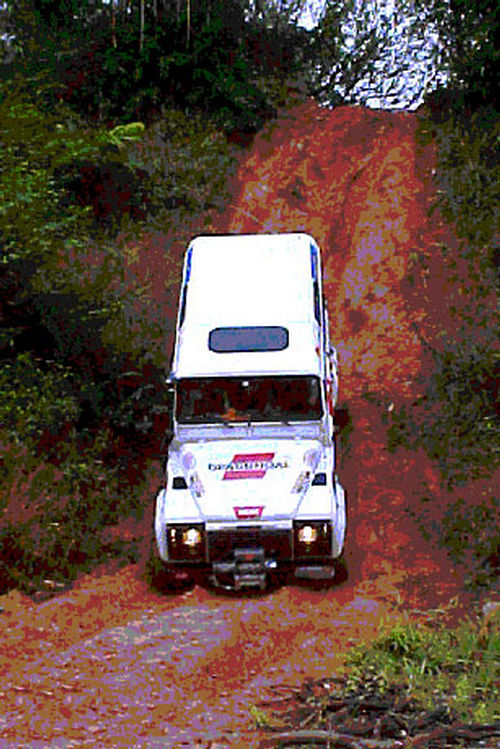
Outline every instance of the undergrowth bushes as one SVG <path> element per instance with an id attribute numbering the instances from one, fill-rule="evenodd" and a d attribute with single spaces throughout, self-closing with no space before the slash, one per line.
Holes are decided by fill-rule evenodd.
<path id="1" fill-rule="evenodd" d="M 498 257 L 499 217 L 496 209 L 500 179 L 498 143 L 498 116 L 491 108 L 484 108 L 469 117 L 458 113 L 444 122 L 436 123 L 427 118 L 422 119 L 420 134 L 424 147 L 433 138 L 438 145 L 438 161 L 435 179 L 438 197 L 430 212 L 437 210 L 456 233 L 453 246 L 440 245 L 435 255 L 421 255 L 421 280 L 411 266 L 408 281 L 412 293 L 425 300 L 429 308 L 429 323 L 421 340 L 433 364 L 432 371 L 416 384 L 422 394 L 415 401 L 384 411 L 388 426 L 388 443 L 391 451 L 401 446 L 413 449 L 422 446 L 440 470 L 443 488 L 448 491 L 449 503 L 437 515 L 424 492 L 419 513 L 422 530 L 441 540 L 456 560 L 468 558 L 473 563 L 471 582 L 491 584 L 499 561 L 494 549 L 499 545 L 495 519 L 499 507 L 491 504 L 489 491 L 476 503 L 460 489 L 474 480 L 491 478 L 499 468 L 500 446 L 500 404 L 499 400 L 500 358 L 498 343 L 498 311 L 494 300 L 498 292 Z"/>
<path id="2" fill-rule="evenodd" d="M 500 501 L 493 491 L 483 492 L 481 504 L 472 504 L 461 494 L 452 502 L 448 505 L 441 521 L 441 530 L 443 542 L 455 562 L 467 561 L 467 566 L 470 572 L 466 583 L 476 585 L 488 585 L 496 582 L 499 563 L 498 529 L 495 520 L 499 516 L 500 508 Z"/>
<path id="3" fill-rule="evenodd" d="M 436 319 L 432 319 L 432 341 L 422 340 L 433 360 L 433 371 L 422 384 L 426 392 L 414 405 L 392 410 L 389 433 L 390 446 L 394 448 L 399 444 L 411 446 L 423 445 L 430 457 L 437 461 L 448 488 L 481 475 L 490 474 L 499 464 L 500 451 L 499 396 L 500 355 L 498 345 L 498 311 L 494 302 L 498 287 L 496 260 L 498 256 L 499 218 L 496 209 L 500 179 L 498 115 L 490 108 L 483 108 L 470 117 L 456 115 L 440 125 L 424 119 L 421 123 L 420 136 L 424 142 L 431 138 L 437 143 L 438 163 L 435 178 L 438 196 L 430 212 L 438 211 L 459 235 L 454 247 L 440 246 L 435 270 L 444 280 L 447 295 L 441 303 L 448 306 L 449 318 L 439 319 L 439 302 L 436 308 Z M 439 289 L 432 287 L 435 296 Z"/>
<path id="4" fill-rule="evenodd" d="M 397 625 L 370 644 L 355 649 L 347 659 L 348 689 L 355 691 L 362 689 L 365 682 L 373 688 L 373 679 L 376 674 L 377 689 L 382 694 L 394 684 L 405 685 L 407 697 L 415 699 L 425 710 L 434 711 L 439 707 L 464 723 L 491 723 L 500 719 L 498 708 L 499 693 L 498 684 L 498 671 L 500 658 L 499 609 L 488 620 L 480 624 L 466 619 L 453 629 L 443 624 L 429 624 L 403 623 Z"/>
<path id="5" fill-rule="evenodd" d="M 159 224 L 164 228 L 174 221 L 206 211 L 222 208 L 228 199 L 227 180 L 235 164 L 234 154 L 222 132 L 216 129 L 207 119 L 195 114 L 187 115 L 180 110 L 170 109 L 150 127 L 133 157 L 150 176 L 146 185 L 149 202 L 149 223 Z"/>
<path id="6" fill-rule="evenodd" d="M 456 225 L 459 235 L 464 241 L 461 245 L 460 254 L 470 262 L 472 273 L 474 261 L 479 260 L 481 275 L 473 275 L 472 280 L 476 286 L 476 294 L 481 292 L 484 283 L 487 288 L 497 272 L 499 219 L 498 211 L 500 165 L 499 158 L 499 142 L 500 128 L 498 114 L 493 107 L 482 107 L 470 116 L 464 113 L 458 114 L 439 125 L 428 123 L 439 152 L 438 179 L 438 199 L 436 204 L 447 221 Z"/>
<path id="7" fill-rule="evenodd" d="M 450 622 L 448 615 L 453 613 L 456 600 L 443 609 L 428 611 L 425 621 L 410 620 L 406 613 L 389 629 L 382 623 L 379 634 L 349 650 L 342 666 L 328 678 L 315 681 L 309 679 L 288 697 L 281 684 L 274 700 L 268 697 L 257 706 L 251 706 L 250 712 L 257 727 L 273 732 L 265 742 L 271 747 L 296 746 L 304 749 L 312 745 L 380 747 L 497 747 L 500 734 L 499 690 L 498 677 L 500 662 L 500 607 L 492 601 L 485 605 L 477 618 L 472 614 L 457 625 Z"/>
<path id="8" fill-rule="evenodd" d="M 404 405 L 392 412 L 388 432 L 388 447 L 394 451 L 400 444 L 413 449 L 422 444 L 429 456 L 438 464 L 443 478 L 448 488 L 490 474 L 497 464 L 500 454 L 500 425 L 498 421 L 498 354 L 492 349 L 478 344 L 471 339 L 467 345 L 457 346 L 456 342 L 450 341 L 443 349 L 431 351 L 434 367 L 429 378 L 424 382 L 425 394 L 418 399 L 416 405 Z"/>
<path id="9" fill-rule="evenodd" d="M 7 433 L 10 442 L 18 445 L 30 440 L 40 439 L 44 433 L 59 433 L 63 425 L 74 420 L 79 412 L 79 404 L 71 383 L 71 373 L 61 365 L 54 362 L 45 362 L 43 368 L 28 352 L 23 352 L 16 359 L 5 362 L 0 372 L 0 422 Z"/>
<path id="10" fill-rule="evenodd" d="M 110 454 L 116 446 L 110 433 L 104 430 L 95 435 L 91 443 L 85 445 L 74 427 L 58 445 L 57 461 L 49 463 L 45 455 L 36 456 L 34 439 L 22 445 L 8 444 L 9 434 L 2 432 L 4 455 L 1 468 L 2 488 L 0 507 L 3 515 L 0 527 L 0 591 L 16 587 L 28 593 L 64 585 L 73 580 L 78 573 L 110 557 L 136 552 L 132 546 L 127 551 L 119 541 L 111 545 L 104 534 L 105 527 L 133 514 L 139 521 L 143 512 L 143 482 L 139 480 L 135 485 L 130 483 L 128 475 L 120 469 L 116 459 L 110 459 Z"/>
<path id="11" fill-rule="evenodd" d="M 0 465 L 0 588 L 18 587 L 30 593 L 45 586 L 44 579 L 57 586 L 74 579 L 78 572 L 114 554 L 135 554 L 120 542 L 109 545 L 102 528 L 134 513 L 139 517 L 145 500 L 142 467 L 154 440 L 155 409 L 162 413 L 166 320 L 158 313 L 167 306 L 162 296 L 175 281 L 181 265 L 170 254 L 173 239 L 165 234 L 174 227 L 177 239 L 210 211 L 223 207 L 226 183 L 234 159 L 225 138 L 203 119 L 167 109 L 150 129 L 139 123 L 111 126 L 86 123 L 58 101 L 56 89 L 42 78 L 0 81 L 0 138 L 5 146 L 0 153 L 0 321 L 0 411 L 2 459 Z M 154 261 L 162 264 L 163 286 L 137 262 L 147 245 L 143 235 L 160 230 L 165 242 Z"/>

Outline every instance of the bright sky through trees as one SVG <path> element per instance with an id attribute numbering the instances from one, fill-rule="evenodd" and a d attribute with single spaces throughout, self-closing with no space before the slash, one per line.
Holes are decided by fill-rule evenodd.
<path id="1" fill-rule="evenodd" d="M 422 102 L 424 94 L 446 80 L 445 71 L 438 72 L 436 62 L 439 52 L 439 35 L 436 27 L 411 0 L 355 0 L 344 2 L 328 0 L 311 0 L 305 7 L 299 23 L 307 28 L 313 28 L 329 8 L 341 8 L 346 16 L 341 27 L 343 38 L 340 58 L 333 70 L 326 74 L 328 88 L 349 101 L 360 102 L 375 108 L 416 108 Z M 367 68 L 364 76 L 353 83 L 357 56 L 366 37 L 370 37 L 373 50 L 372 64 Z"/>

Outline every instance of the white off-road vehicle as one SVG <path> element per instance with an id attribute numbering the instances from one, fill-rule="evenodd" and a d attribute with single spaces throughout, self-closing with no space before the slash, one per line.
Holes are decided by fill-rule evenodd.
<path id="1" fill-rule="evenodd" d="M 346 522 L 345 493 L 337 478 L 333 417 L 337 394 L 337 358 L 329 340 L 327 316 L 322 290 L 320 251 L 314 240 L 305 233 L 203 236 L 193 239 L 185 258 L 172 367 L 168 382 L 173 398 L 171 441 L 167 453 L 165 486 L 157 495 L 154 526 L 157 554 L 166 572 L 174 578 L 199 569 L 207 570 L 214 584 L 233 589 L 256 586 L 264 589 L 270 572 L 291 569 L 299 577 L 332 579 L 343 550 Z"/>

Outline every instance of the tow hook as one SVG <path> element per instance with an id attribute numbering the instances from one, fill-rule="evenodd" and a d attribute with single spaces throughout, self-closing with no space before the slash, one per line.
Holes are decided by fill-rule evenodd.
<path id="1" fill-rule="evenodd" d="M 213 572 L 211 579 L 215 586 L 238 591 L 245 587 L 258 587 L 262 590 L 266 588 L 268 570 L 276 567 L 277 563 L 273 560 L 266 560 L 264 548 L 242 548 L 234 550 L 234 560 L 214 562 L 212 568 Z M 221 581 L 218 576 L 229 578 L 228 582 Z"/>

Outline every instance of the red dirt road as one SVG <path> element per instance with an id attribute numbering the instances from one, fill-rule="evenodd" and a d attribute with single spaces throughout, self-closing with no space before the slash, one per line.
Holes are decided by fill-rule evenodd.
<path id="1" fill-rule="evenodd" d="M 405 298 L 405 279 L 410 253 L 417 247 L 431 253 L 441 228 L 426 216 L 432 194 L 426 182 L 432 158 L 418 151 L 415 140 L 416 115 L 344 107 L 328 112 L 309 102 L 289 113 L 259 136 L 239 172 L 233 203 L 226 214 L 214 221 L 213 230 L 239 232 L 305 230 L 314 235 L 322 248 L 332 339 L 338 350 L 341 369 L 341 401 L 349 408 L 353 429 L 338 470 L 349 499 L 348 581 L 320 591 L 292 584 L 263 595 L 228 596 L 200 587 L 182 595 L 160 595 L 148 588 L 138 565 L 86 576 L 70 591 L 37 606 L 15 592 L 2 599 L 0 747 L 193 747 L 258 747 L 259 737 L 254 710 L 271 684 L 298 684 L 308 677 L 331 677 L 351 647 L 404 616 L 417 619 L 430 609 L 457 612 L 465 600 L 461 595 L 462 581 L 445 556 L 423 540 L 410 513 L 423 478 L 439 500 L 438 474 L 421 453 L 387 453 L 384 428 L 377 410 L 360 396 L 367 391 L 386 395 L 396 403 L 416 397 L 415 378 L 427 364 L 414 328 L 429 325 L 429 310 Z M 139 267 L 158 281 L 159 246 L 145 239 Z M 178 269 L 183 246 L 169 262 Z M 171 291 L 163 289 L 163 296 L 171 306 Z M 147 521 L 137 533 L 149 533 Z M 159 311 L 172 318 L 171 307 Z"/>

